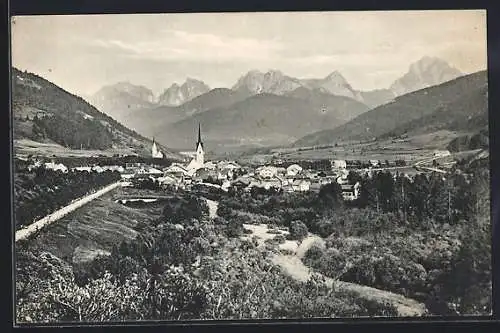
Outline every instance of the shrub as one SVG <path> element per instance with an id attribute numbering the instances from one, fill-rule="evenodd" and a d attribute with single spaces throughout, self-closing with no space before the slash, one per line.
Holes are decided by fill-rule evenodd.
<path id="1" fill-rule="evenodd" d="M 290 226 L 289 228 L 290 234 L 291 239 L 299 240 L 300 241 L 306 237 L 307 237 L 308 233 L 308 231 L 307 227 L 303 222 L 299 221 L 293 221 Z"/>
<path id="2" fill-rule="evenodd" d="M 274 240 L 277 244 L 281 244 L 285 243 L 286 240 L 284 236 L 280 234 L 278 235 L 277 235 L 273 238 Z"/>

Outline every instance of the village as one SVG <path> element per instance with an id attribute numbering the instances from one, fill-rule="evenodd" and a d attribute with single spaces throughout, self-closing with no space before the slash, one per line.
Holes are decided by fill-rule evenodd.
<path id="1" fill-rule="evenodd" d="M 377 160 L 369 160 L 364 162 L 334 159 L 314 164 L 297 161 L 285 161 L 277 159 L 269 163 L 252 165 L 239 163 L 233 160 L 216 160 L 206 161 L 200 126 L 199 125 L 195 152 L 186 152 L 182 154 L 192 159 L 187 163 L 174 162 L 165 167 L 163 154 L 153 138 L 151 150 L 151 162 L 142 162 L 126 163 L 122 165 L 102 165 L 98 164 L 72 167 L 68 167 L 62 163 L 57 163 L 53 161 L 44 163 L 38 160 L 29 167 L 34 168 L 43 166 L 44 168 L 63 172 L 74 171 L 100 172 L 111 171 L 119 172 L 124 186 L 138 186 L 145 181 L 152 182 L 160 188 L 177 190 L 210 189 L 227 192 L 231 189 L 242 191 L 250 191 L 255 188 L 289 193 L 296 192 L 319 191 L 322 186 L 335 182 L 340 185 L 344 200 L 356 200 L 360 193 L 360 183 L 349 181 L 349 172 L 353 170 L 361 174 L 370 176 L 375 170 L 391 169 L 399 171 L 408 168 L 404 160 L 396 161 L 391 164 Z M 435 152 L 434 157 L 448 156 L 449 152 Z"/>

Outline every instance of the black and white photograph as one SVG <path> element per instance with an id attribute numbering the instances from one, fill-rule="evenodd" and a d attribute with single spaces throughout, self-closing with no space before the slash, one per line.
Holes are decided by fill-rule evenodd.
<path id="1" fill-rule="evenodd" d="M 492 312 L 492 271 L 486 10 L 247 12 L 12 16 L 11 21 L 11 87 L 13 288 L 14 324 L 27 326 L 162 321 L 169 322 L 237 320 L 415 318 L 490 316 Z"/>

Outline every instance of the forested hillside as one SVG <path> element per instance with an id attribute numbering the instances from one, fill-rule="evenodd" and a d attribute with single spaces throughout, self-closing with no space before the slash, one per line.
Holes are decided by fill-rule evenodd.
<path id="1" fill-rule="evenodd" d="M 138 153 L 148 153 L 151 142 L 134 131 L 122 125 L 112 118 L 96 109 L 78 96 L 71 94 L 52 83 L 35 74 L 21 71 L 13 67 L 12 72 L 13 85 L 12 90 L 12 104 L 14 123 L 14 139 L 28 139 L 40 142 L 53 142 L 65 147 L 76 149 L 97 149 L 101 150 L 117 148 L 129 148 Z"/>

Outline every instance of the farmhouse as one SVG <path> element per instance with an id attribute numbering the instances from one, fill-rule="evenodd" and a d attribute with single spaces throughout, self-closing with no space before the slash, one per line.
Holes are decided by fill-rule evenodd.
<path id="1" fill-rule="evenodd" d="M 355 185 L 349 184 L 345 184 L 341 185 L 342 191 L 342 195 L 345 201 L 346 200 L 356 200 L 359 196 L 359 192 L 360 184 L 358 181 Z"/>

